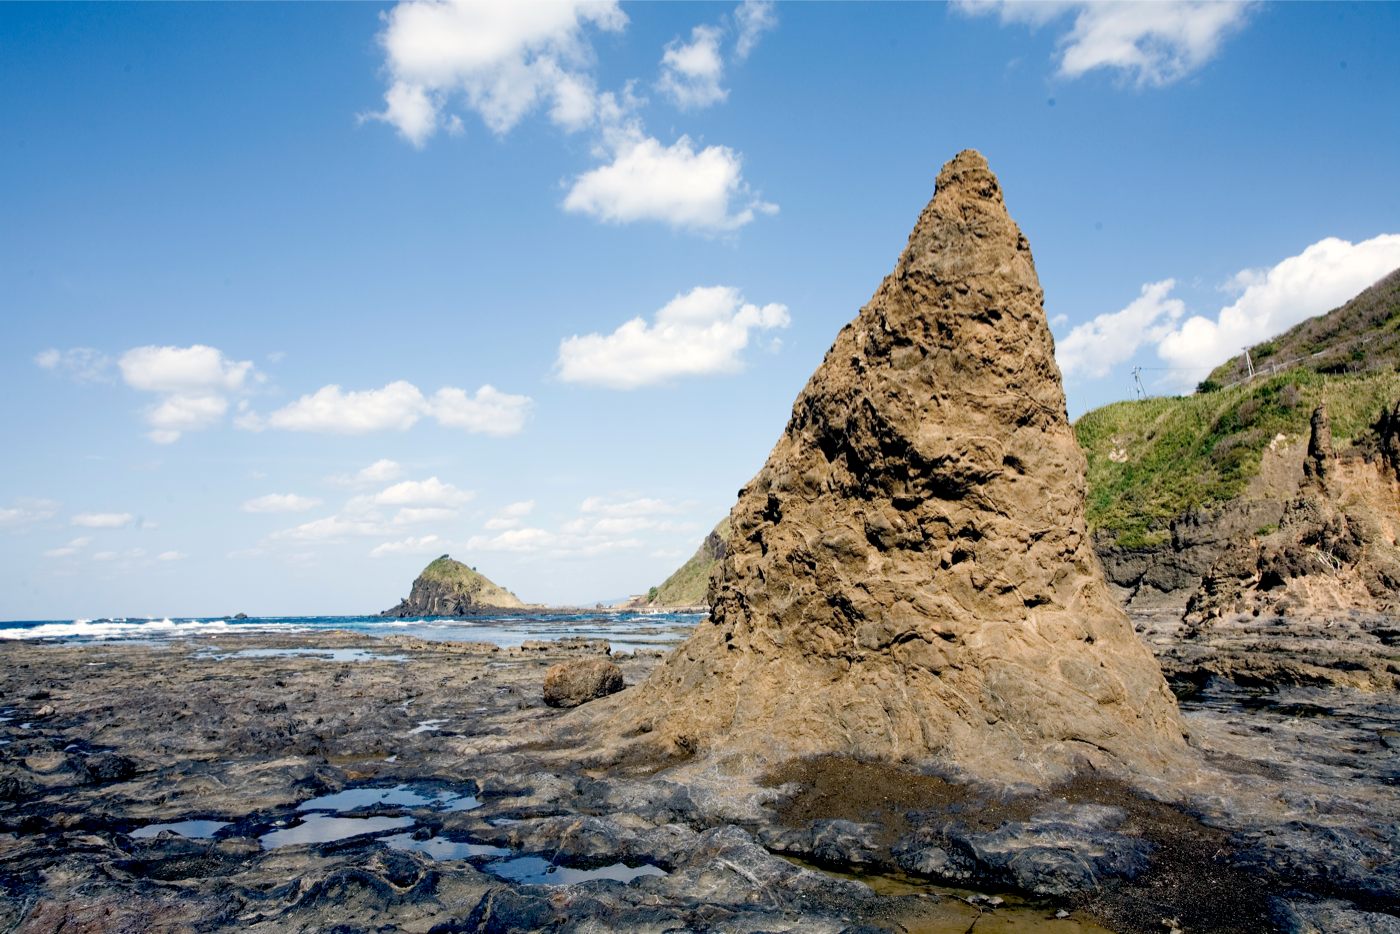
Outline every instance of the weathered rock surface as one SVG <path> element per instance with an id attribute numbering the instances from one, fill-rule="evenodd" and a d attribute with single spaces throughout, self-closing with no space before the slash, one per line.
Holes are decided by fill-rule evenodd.
<path id="1" fill-rule="evenodd" d="M 548 706 L 559 708 L 571 708 L 623 690 L 624 681 L 621 669 L 615 664 L 605 659 L 592 658 L 566 661 L 553 665 L 546 671 L 543 687 L 543 699 Z"/>
<path id="2" fill-rule="evenodd" d="M 401 618 L 416 616 L 464 616 L 485 610 L 503 608 L 522 608 L 526 605 L 511 592 L 500 587 L 473 569 L 444 555 L 429 564 L 414 582 L 409 596 L 394 608 L 385 611 L 380 615 Z"/>
<path id="3" fill-rule="evenodd" d="M 1077 756 L 1157 770 L 1183 746 L 1175 704 L 1157 666 L 1110 595 L 1084 526 L 1084 458 L 1072 434 L 1029 244 L 1006 212 L 999 183 L 980 155 L 966 150 L 946 165 L 896 267 L 855 320 L 845 327 L 794 405 L 792 418 L 760 473 L 740 492 L 726 555 L 712 583 L 712 615 L 623 706 L 620 721 L 672 748 L 767 759 L 829 752 L 946 763 L 990 778 L 1039 780 L 1068 768 Z"/>

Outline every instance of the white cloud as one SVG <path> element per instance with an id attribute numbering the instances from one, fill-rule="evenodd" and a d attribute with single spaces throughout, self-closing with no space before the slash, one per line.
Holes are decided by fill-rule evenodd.
<path id="1" fill-rule="evenodd" d="M 40 368 L 65 375 L 77 382 L 82 383 L 106 382 L 110 380 L 109 370 L 112 362 L 110 357 L 92 348 L 78 347 L 65 350 L 46 349 L 35 356 L 34 361 Z"/>
<path id="2" fill-rule="evenodd" d="M 729 147 L 713 145 L 697 150 L 688 136 L 682 136 L 669 147 L 637 131 L 619 137 L 610 163 L 584 173 L 575 180 L 563 203 L 565 210 L 589 215 L 607 223 L 658 221 L 674 228 L 712 234 L 733 231 L 751 222 L 758 213 L 774 214 L 778 208 L 753 194 L 742 176 L 742 157 Z"/>
<path id="3" fill-rule="evenodd" d="M 1199 69 L 1215 56 L 1226 37 L 1243 26 L 1251 10 L 1252 3 L 1211 0 L 1157 0 L 1153 2 L 1023 2 L 1016 0 L 957 0 L 955 8 L 972 15 L 996 13 L 1003 24 L 1017 23 L 1038 27 L 1073 13 L 1073 25 L 1059 40 L 1059 74 L 1072 79 L 1099 68 L 1116 70 L 1140 86 L 1163 86 L 1176 81 Z"/>
<path id="4" fill-rule="evenodd" d="M 1355 244 L 1339 238 L 1325 238 L 1266 270 L 1246 270 L 1234 276 L 1233 285 L 1245 287 L 1237 299 L 1212 317 L 1193 316 L 1165 335 L 1158 345 L 1159 357 L 1186 372 L 1179 382 L 1187 386 L 1215 366 L 1249 346 L 1289 328 L 1307 318 L 1339 306 L 1393 270 L 1400 267 L 1400 234 L 1383 234 Z"/>
<path id="5" fill-rule="evenodd" d="M 742 61 L 748 57 L 757 45 L 762 35 L 776 26 L 777 22 L 774 3 L 769 0 L 743 0 L 735 11 L 734 16 L 738 31 L 734 53 L 736 60 Z"/>
<path id="6" fill-rule="evenodd" d="M 504 393 L 489 385 L 482 385 L 472 397 L 460 389 L 449 387 L 437 390 L 429 405 L 429 412 L 442 426 L 462 428 L 470 432 L 501 436 L 516 434 L 522 430 L 532 403 L 528 396 Z"/>
<path id="7" fill-rule="evenodd" d="M 187 556 L 179 551 L 171 550 L 160 553 L 156 556 L 156 560 L 167 562 L 175 561 L 184 559 Z"/>
<path id="8" fill-rule="evenodd" d="M 97 529 L 115 529 L 129 527 L 136 517 L 129 513 L 81 513 L 71 517 L 70 523 L 74 526 Z"/>
<path id="9" fill-rule="evenodd" d="M 396 381 L 380 389 L 346 392 L 338 385 L 328 385 L 271 413 L 263 420 L 266 426 L 282 430 L 327 433 L 356 434 L 387 430 L 407 430 L 421 418 L 427 402 L 417 387 L 405 381 Z M 242 427 L 254 427 L 250 422 Z"/>
<path id="10" fill-rule="evenodd" d="M 373 497 L 373 502 L 378 505 L 401 506 L 460 506 L 473 499 L 476 494 L 472 491 L 462 490 L 448 483 L 444 483 L 435 476 L 423 481 L 403 481 L 387 488 Z"/>
<path id="11" fill-rule="evenodd" d="M 402 466 L 391 459 L 380 459 L 352 475 L 341 474 L 327 478 L 330 483 L 341 486 L 369 486 L 392 481 L 402 474 Z"/>
<path id="12" fill-rule="evenodd" d="M 522 524 L 524 517 L 528 516 L 534 509 L 536 504 L 534 500 L 526 500 L 509 504 L 500 510 L 484 524 L 485 529 L 494 531 L 515 528 Z"/>
<path id="13" fill-rule="evenodd" d="M 43 556 L 49 558 L 61 558 L 73 556 L 92 543 L 91 537 L 79 537 L 72 540 L 64 546 L 57 547 L 43 552 Z"/>
<path id="14" fill-rule="evenodd" d="M 52 518 L 57 514 L 61 504 L 55 501 L 41 498 L 19 498 L 9 507 L 0 508 L 0 528 L 19 529 Z"/>
<path id="15" fill-rule="evenodd" d="M 375 547 L 369 552 L 370 556 L 376 558 L 395 555 L 417 555 L 438 553 L 446 549 L 448 543 L 436 535 L 431 534 L 420 537 L 411 537 L 396 541 L 385 542 Z"/>
<path id="16" fill-rule="evenodd" d="M 540 551 L 556 544 L 560 538 L 555 534 L 541 528 L 519 528 L 505 531 L 495 536 L 472 536 L 467 543 L 467 550 L 472 551 L 501 551 L 522 553 Z"/>
<path id="17" fill-rule="evenodd" d="M 562 380 L 630 390 L 678 377 L 734 372 L 742 368 L 741 353 L 748 344 L 751 331 L 786 327 L 791 322 L 787 307 L 780 304 L 756 305 L 745 303 L 737 289 L 718 286 L 697 288 L 676 297 L 656 313 L 653 324 L 639 317 L 626 322 L 609 335 L 593 334 L 571 336 L 561 342 L 556 367 Z"/>
<path id="18" fill-rule="evenodd" d="M 406 507 L 399 509 L 395 514 L 392 521 L 394 526 L 416 525 L 437 522 L 442 522 L 457 517 L 457 509 L 438 507 Z"/>
<path id="19" fill-rule="evenodd" d="M 336 541 L 352 536 L 371 536 L 383 534 L 383 529 L 379 522 L 366 518 L 350 518 L 339 516 L 331 516 L 324 518 L 310 521 L 292 528 L 273 533 L 269 539 L 276 541 L 314 542 L 319 541 Z"/>
<path id="20" fill-rule="evenodd" d="M 469 0 L 441 3 L 406 0 L 384 15 L 385 27 L 379 36 L 391 81 L 384 111 L 367 116 L 393 124 L 413 145 L 422 147 L 444 121 L 450 127 L 455 116 L 442 120 L 443 110 L 458 102 L 476 112 L 493 132 L 504 135 L 537 106 L 547 103 L 552 121 L 570 131 L 589 125 L 595 109 L 590 49 L 584 38 L 586 26 L 614 33 L 622 30 L 628 20 L 614 1 L 564 0 L 548 3 Z"/>
<path id="21" fill-rule="evenodd" d="M 678 507 L 664 500 L 657 498 L 637 498 L 626 500 L 609 500 L 603 497 L 593 496 L 585 499 L 580 506 L 580 512 L 592 515 L 617 516 L 628 517 L 672 514 L 678 511 Z"/>
<path id="22" fill-rule="evenodd" d="M 238 419 L 238 426 L 250 430 L 270 428 L 292 431 L 347 434 L 360 434 L 391 430 L 406 431 L 426 415 L 445 427 L 462 428 L 470 432 L 509 436 L 522 430 L 532 402 L 528 396 L 506 394 L 488 385 L 481 386 L 473 396 L 456 387 L 443 387 L 429 399 L 413 384 L 400 380 L 378 389 L 347 392 L 338 385 L 328 385 L 264 416 L 248 413 Z"/>
<path id="23" fill-rule="evenodd" d="M 161 346 L 146 346 L 134 348 L 123 354 L 118 363 L 124 382 L 135 390 L 160 394 L 161 400 L 146 410 L 146 419 L 151 428 L 147 436 L 156 443 L 169 444 L 179 439 L 183 432 L 207 428 L 221 420 L 229 408 L 228 395 L 242 391 L 250 380 L 259 378 L 251 361 L 229 361 L 218 349 L 204 345 L 193 345 L 189 347 Z"/>
<path id="24" fill-rule="evenodd" d="M 720 42 L 724 32 L 717 26 L 700 25 L 693 28 L 690 42 L 684 44 L 677 39 L 668 44 L 662 57 L 662 73 L 657 87 L 681 109 L 703 108 L 725 100 L 728 92 L 720 85 L 723 74 L 724 62 L 720 52 Z"/>
<path id="25" fill-rule="evenodd" d="M 262 496 L 250 499 L 242 504 L 241 509 L 246 512 L 253 513 L 274 513 L 303 512 L 320 505 L 321 500 L 296 494 L 267 494 Z"/>
<path id="26" fill-rule="evenodd" d="M 1173 279 L 1143 285 L 1139 297 L 1118 312 L 1101 314 L 1090 321 L 1076 326 L 1056 347 L 1057 360 L 1065 376 L 1103 377 L 1119 364 L 1131 358 L 1141 345 L 1159 342 L 1166 336 L 1186 311 L 1182 300 L 1167 297 L 1176 284 Z"/>

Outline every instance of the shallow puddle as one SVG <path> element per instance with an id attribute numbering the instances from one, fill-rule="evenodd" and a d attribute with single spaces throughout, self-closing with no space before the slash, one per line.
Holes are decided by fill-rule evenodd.
<path id="1" fill-rule="evenodd" d="M 231 822 L 207 820 L 185 820 L 174 822 L 146 825 L 131 832 L 128 836 L 135 838 L 152 838 L 167 830 L 182 837 L 193 839 L 205 839 L 213 837 L 219 830 L 230 825 Z"/>
<path id="2" fill-rule="evenodd" d="M 511 882 L 524 885 L 566 885 L 595 880 L 611 880 L 628 883 L 645 876 L 663 876 L 667 873 L 658 867 L 648 864 L 632 867 L 620 862 L 607 866 L 590 869 L 580 869 L 554 865 L 544 858 L 536 856 L 523 856 L 486 864 L 484 868 L 489 872 Z"/>
<path id="3" fill-rule="evenodd" d="M 435 836 L 422 840 L 414 839 L 411 833 L 402 833 L 383 838 L 382 842 L 396 850 L 420 852 L 434 860 L 462 860 L 475 858 L 508 856 L 513 852 L 509 849 L 486 844 L 457 841 L 441 836 Z"/>
<path id="4" fill-rule="evenodd" d="M 278 829 L 262 835 L 258 840 L 264 849 L 272 849 L 292 845 L 330 842 L 363 835 L 411 827 L 415 821 L 410 817 L 334 817 L 322 814 L 313 814 L 296 826 Z"/>
<path id="5" fill-rule="evenodd" d="M 860 882 L 879 895 L 891 897 L 917 897 L 919 901 L 896 913 L 901 929 L 913 934 L 1013 934 L 1114 934 L 1111 930 L 1091 920 L 1072 914 L 1064 918 L 1055 918 L 1056 906 L 1030 902 L 1015 895 L 988 896 L 988 894 L 933 885 L 912 877 L 896 874 L 842 872 L 789 856 L 784 856 L 790 863 L 837 878 Z M 988 898 L 998 898 L 1000 903 L 994 906 L 987 903 Z"/>
<path id="6" fill-rule="evenodd" d="M 280 658 L 303 657 L 338 662 L 356 662 L 379 661 L 401 662 L 407 660 L 405 655 L 381 653 L 363 649 L 346 648 L 340 649 L 324 648 L 250 648 L 227 653 L 201 653 L 201 657 L 217 660 L 224 660 L 242 658 Z"/>
<path id="7" fill-rule="evenodd" d="M 415 728 L 409 731 L 408 735 L 414 735 L 427 732 L 436 732 L 449 721 L 445 719 L 427 719 L 419 722 Z"/>
<path id="8" fill-rule="evenodd" d="M 309 800 L 298 806 L 298 811 L 325 811 L 346 812 L 375 806 L 430 807 L 436 810 L 457 811 L 471 810 L 480 806 L 479 798 L 471 794 L 448 791 L 435 791 L 402 784 L 388 788 L 362 787 L 348 789 Z"/>

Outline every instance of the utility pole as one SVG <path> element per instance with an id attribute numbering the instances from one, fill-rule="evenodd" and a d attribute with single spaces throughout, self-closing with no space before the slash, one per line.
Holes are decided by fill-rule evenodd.
<path id="1" fill-rule="evenodd" d="M 1248 378 L 1251 379 L 1255 376 L 1255 372 L 1252 363 L 1248 347 L 1244 347 L 1244 354 L 1247 366 L 1248 374 Z"/>
<path id="2" fill-rule="evenodd" d="M 1140 400 L 1146 398 L 1146 393 L 1140 375 L 1143 368 L 1139 365 L 1133 368 L 1132 372 L 1134 380 L 1136 396 Z"/>

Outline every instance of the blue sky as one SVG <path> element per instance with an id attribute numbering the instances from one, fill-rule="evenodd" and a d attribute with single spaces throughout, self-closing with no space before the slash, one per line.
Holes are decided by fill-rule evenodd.
<path id="1" fill-rule="evenodd" d="M 644 590 L 685 558 L 767 456 L 801 385 L 893 264 L 944 160 L 970 146 L 987 155 L 1036 256 L 1073 414 L 1131 395 L 1131 367 L 1141 364 L 1152 392 L 1182 392 L 1235 349 L 1337 304 L 1400 263 L 1399 4 L 747 4 L 278 5 L 0 5 L 0 431 L 0 617 L 369 612 L 393 605 L 428 558 L 450 551 L 532 602 L 589 602 Z"/>

